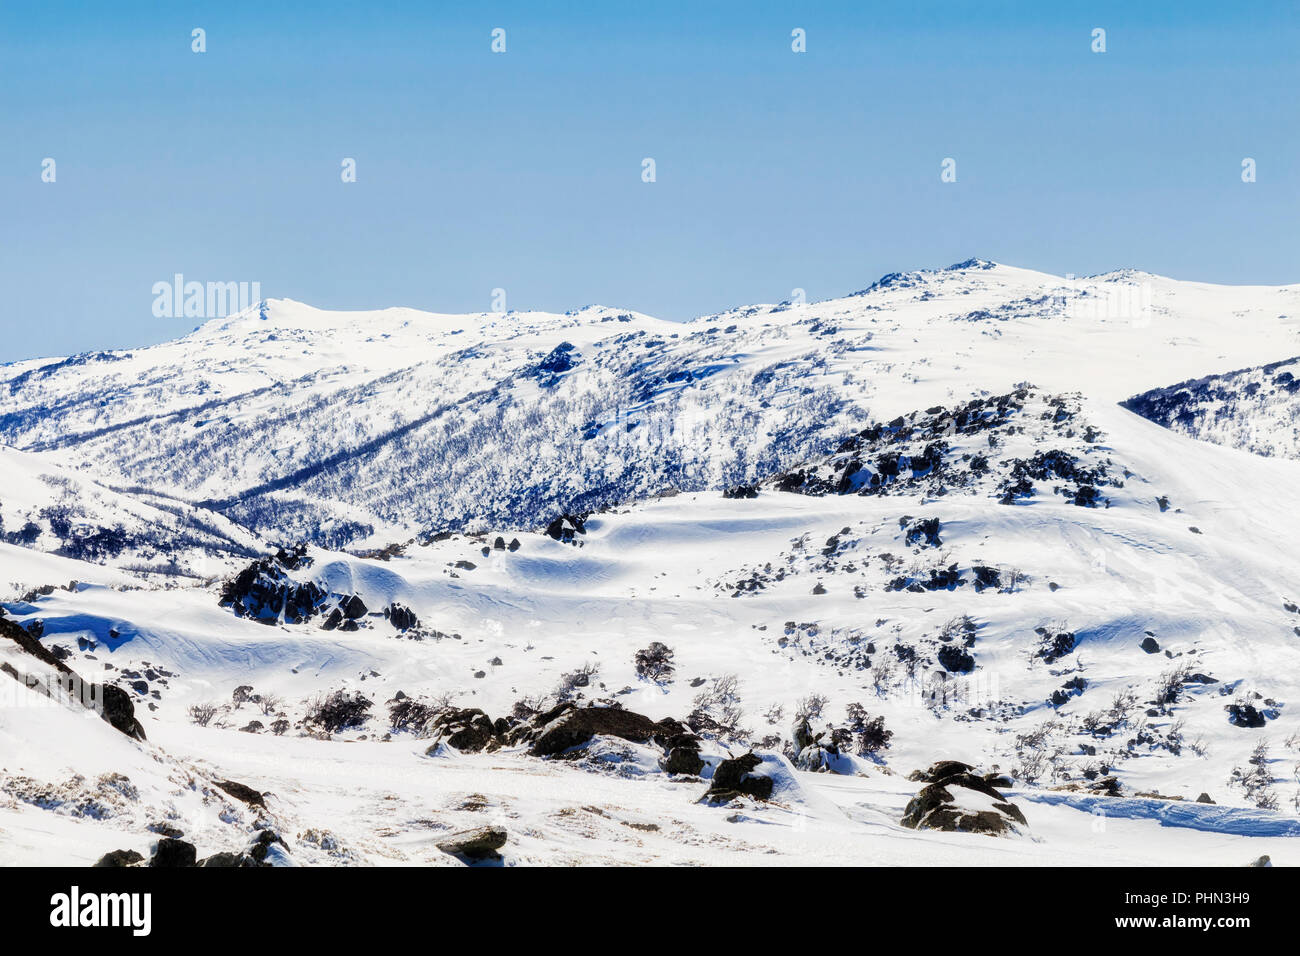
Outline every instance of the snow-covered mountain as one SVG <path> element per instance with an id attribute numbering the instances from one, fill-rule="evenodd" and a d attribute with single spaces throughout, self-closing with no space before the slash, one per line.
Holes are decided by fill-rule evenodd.
<path id="1" fill-rule="evenodd" d="M 1299 860 L 1300 652 L 1300 462 L 1200 440 L 1174 424 L 1190 400 L 1221 402 L 1232 372 L 1300 354 L 1300 288 L 1215 287 L 1128 271 L 1072 281 L 973 259 L 945 270 L 894 274 L 845 299 L 747 307 L 677 325 L 614 309 L 440 317 L 409 310 L 335 314 L 276 300 L 158 347 L 7 366 L 0 419 L 5 471 L 0 581 L 14 580 L 0 637 L 20 698 L 0 708 L 0 862 L 87 861 L 176 832 L 207 854 L 261 852 L 274 829 L 289 860 L 308 863 L 447 862 L 473 858 L 465 840 L 493 843 L 507 862 L 1237 863 Z M 70 722 L 77 702 L 52 703 L 53 662 L 127 692 L 146 740 L 105 721 Z M 87 527 L 119 529 L 131 546 L 89 552 L 48 516 L 75 507 Z M 1282 402 L 1233 385 L 1233 420 L 1268 419 Z M 1221 391 L 1176 387 L 1169 402 L 1151 390 L 1201 375 Z M 1250 374 L 1285 392 L 1278 366 Z M 30 561 L 58 563 L 33 582 Z"/>
<path id="2" fill-rule="evenodd" d="M 1004 392 L 1021 380 L 1110 402 L 1179 378 L 1277 359 L 1300 348 L 1300 288 L 1242 289 L 1196 285 L 1128 272 L 1073 281 L 974 260 L 940 271 L 889 275 L 856 295 L 812 304 L 751 306 L 677 325 L 598 306 L 563 315 L 519 313 L 448 316 L 393 309 L 369 313 L 326 313 L 289 301 L 270 301 L 163 346 L 8 366 L 0 380 L 9 397 L 0 419 L 0 442 L 87 470 L 114 488 L 145 491 L 204 506 L 280 540 L 306 539 L 325 546 L 375 546 L 445 529 L 534 528 L 554 515 L 676 489 L 695 490 L 750 482 L 821 451 L 864 421 L 985 392 Z"/>

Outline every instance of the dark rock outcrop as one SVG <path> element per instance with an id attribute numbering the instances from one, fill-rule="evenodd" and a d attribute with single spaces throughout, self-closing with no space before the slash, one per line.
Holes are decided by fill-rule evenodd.
<path id="1" fill-rule="evenodd" d="M 98 684 L 84 680 L 59 657 L 46 648 L 26 630 L 10 620 L 0 617 L 0 638 L 7 638 L 18 644 L 25 652 L 53 669 L 61 686 L 85 707 L 95 709 L 106 722 L 124 734 L 138 740 L 146 740 L 144 728 L 135 716 L 134 705 L 127 691 L 113 684 Z M 3 672 L 28 686 L 43 689 L 44 681 L 36 677 L 22 674 L 10 665 L 6 665 Z"/>
<path id="2" fill-rule="evenodd" d="M 698 743 L 693 746 L 678 746 L 668 750 L 664 759 L 661 763 L 662 769 L 669 774 L 699 776 L 705 765 L 705 761 L 700 757 Z"/>
<path id="3" fill-rule="evenodd" d="M 265 808 L 264 794 L 244 784 L 229 780 L 217 780 L 213 783 L 220 789 L 229 795 L 242 802 L 254 807 Z"/>
<path id="4" fill-rule="evenodd" d="M 530 753 L 535 756 L 550 757 L 586 743 L 597 735 L 612 736 L 634 742 L 655 742 L 661 744 L 672 739 L 680 747 L 683 737 L 692 737 L 687 727 L 671 718 L 656 722 L 638 713 L 611 707 L 596 707 L 578 708 L 571 704 L 564 704 L 533 719 L 532 725 L 535 735 L 531 740 Z"/>
<path id="5" fill-rule="evenodd" d="M 425 752 L 431 755 L 440 744 L 446 744 L 462 752 L 478 752 L 487 749 L 494 750 L 501 746 L 503 740 L 496 723 L 483 710 L 476 708 L 452 708 L 443 711 L 430 719 L 427 728 L 435 740 Z"/>
<path id="6" fill-rule="evenodd" d="M 191 867 L 196 865 L 197 859 L 197 854 L 195 846 L 187 841 L 164 837 L 156 842 L 148 866 L 153 867 L 164 868 Z"/>
<path id="7" fill-rule="evenodd" d="M 1023 813 L 998 790 L 996 785 L 1007 786 L 1009 782 L 995 774 L 975 774 L 973 766 L 956 761 L 940 761 L 925 771 L 916 771 L 908 778 L 928 783 L 907 805 L 901 824 L 910 828 L 979 833 L 1000 836 L 1019 832 L 1016 826 L 1028 826 Z M 994 800 L 992 809 L 963 806 L 962 791 L 978 793 Z"/>
<path id="8" fill-rule="evenodd" d="M 138 851 L 119 849 L 110 852 L 102 856 L 97 862 L 91 865 L 95 868 L 112 868 L 136 866 L 144 862 L 144 857 Z"/>
<path id="9" fill-rule="evenodd" d="M 1265 726 L 1266 721 L 1264 715 L 1252 705 L 1230 704 L 1225 707 L 1229 715 L 1229 722 L 1238 727 L 1247 728 L 1257 728 Z"/>
<path id="10" fill-rule="evenodd" d="M 583 514 L 567 514 L 558 516 L 551 520 L 546 527 L 545 533 L 553 539 L 567 543 L 574 543 L 576 535 L 586 535 L 585 519 L 590 515 L 584 512 Z"/>
<path id="11" fill-rule="evenodd" d="M 273 846 L 279 845 L 286 853 L 290 850 L 288 844 L 274 831 L 267 829 L 263 829 L 256 834 L 245 849 L 244 853 L 259 864 L 268 865 L 266 861 L 271 852 Z"/>
<path id="12" fill-rule="evenodd" d="M 402 631 L 417 627 L 419 623 L 418 617 L 411 609 L 398 603 L 394 603 L 384 610 L 386 617 L 396 630 Z"/>
<path id="13" fill-rule="evenodd" d="M 288 623 L 304 623 L 315 614 L 319 605 L 327 597 L 326 592 L 313 582 L 298 583 L 289 576 L 288 569 L 299 567 L 299 562 L 294 560 L 286 566 L 276 556 L 259 559 L 243 569 L 232 579 L 224 583 L 218 605 L 230 608 L 236 615 L 270 625 L 277 623 L 281 618 Z"/>
<path id="14" fill-rule="evenodd" d="M 758 800 L 768 800 L 771 796 L 774 785 L 772 778 L 751 773 L 764 762 L 751 751 L 741 756 L 722 761 L 715 769 L 710 786 L 704 796 L 705 801 L 720 803 L 741 797 L 748 797 Z"/>

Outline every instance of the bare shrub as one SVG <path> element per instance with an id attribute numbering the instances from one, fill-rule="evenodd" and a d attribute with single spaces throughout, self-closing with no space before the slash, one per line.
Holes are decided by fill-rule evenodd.
<path id="1" fill-rule="evenodd" d="M 1026 733 L 1018 735 L 1015 739 L 1015 750 L 1019 761 L 1014 774 L 1028 783 L 1034 783 L 1046 775 L 1054 779 L 1059 775 L 1061 758 L 1064 753 L 1064 748 L 1052 740 L 1053 736 L 1060 727 L 1059 721 L 1051 719 Z"/>
<path id="2" fill-rule="evenodd" d="M 1279 801 L 1272 789 L 1273 777 L 1268 765 L 1271 759 L 1268 741 L 1261 741 L 1256 746 L 1248 759 L 1249 770 L 1239 767 L 1234 768 L 1228 784 L 1241 786 L 1247 799 L 1251 801 L 1260 809 L 1277 810 Z"/>
<path id="3" fill-rule="evenodd" d="M 721 736 L 738 737 L 744 735 L 739 726 L 744 713 L 740 705 L 738 677 L 734 674 L 726 674 L 715 679 L 711 687 L 702 691 L 694 698 L 692 715 L 687 721 L 693 726 L 698 723 L 711 721 L 716 724 Z"/>
<path id="4" fill-rule="evenodd" d="M 599 672 L 599 666 L 592 662 L 586 662 L 579 669 L 563 674 L 553 693 L 558 700 L 563 701 L 571 699 L 579 693 L 579 689 L 588 687 L 593 679 Z"/>
<path id="5" fill-rule="evenodd" d="M 370 717 L 368 712 L 374 703 L 359 692 L 349 693 L 340 689 L 332 693 L 319 695 L 309 703 L 304 719 L 306 723 L 315 726 L 328 733 L 336 733 L 362 724 Z"/>
<path id="6" fill-rule="evenodd" d="M 1157 681 L 1155 689 L 1155 700 L 1158 705 L 1165 706 L 1173 704 L 1177 702 L 1191 674 L 1190 668 L 1186 666 L 1179 666 L 1160 675 Z"/>
<path id="7" fill-rule="evenodd" d="M 658 684 L 666 684 L 672 681 L 675 668 L 671 662 L 675 652 L 662 642 L 654 641 L 647 647 L 637 651 L 634 658 L 635 669 L 638 676 Z"/>
<path id="8" fill-rule="evenodd" d="M 411 732 L 418 736 L 425 736 L 429 724 L 441 711 L 423 702 L 407 697 L 392 704 L 389 709 L 390 723 L 394 730 Z"/>
<path id="9" fill-rule="evenodd" d="M 872 686 L 878 696 L 885 696 L 892 682 L 894 670 L 893 662 L 882 655 L 871 668 L 871 676 Z"/>
<path id="10" fill-rule="evenodd" d="M 1001 577 L 1004 583 L 1001 589 L 1001 593 L 1016 593 L 1028 580 L 1027 575 L 1018 567 L 1010 566 L 1003 569 Z"/>
<path id="11" fill-rule="evenodd" d="M 194 724 L 204 727 L 208 726 L 209 724 L 219 711 L 218 705 L 209 702 L 194 704 L 189 708 L 188 713 L 191 720 Z"/>
<path id="12" fill-rule="evenodd" d="M 829 700 L 826 695 L 814 692 L 796 702 L 794 713 L 796 720 L 804 720 L 810 723 L 820 717 Z"/>

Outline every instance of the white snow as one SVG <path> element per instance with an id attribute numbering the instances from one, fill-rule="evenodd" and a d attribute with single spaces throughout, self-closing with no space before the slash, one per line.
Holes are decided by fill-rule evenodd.
<path id="1" fill-rule="evenodd" d="M 1266 853 L 1278 864 L 1297 861 L 1300 724 L 1300 582 L 1300 462 L 1209 444 L 1143 419 L 1116 404 L 1134 394 L 1194 377 L 1278 361 L 1300 352 L 1300 288 L 1217 287 L 1128 272 L 1072 281 L 1000 265 L 904 275 L 860 295 L 795 307 L 748 307 L 678 325 L 612 309 L 441 317 L 402 309 L 334 314 L 284 300 L 206 325 L 178 342 L 54 368 L 7 366 L 0 508 L 6 533 L 64 498 L 87 508 L 91 525 L 160 532 L 156 544 L 96 562 L 71 559 L 48 527 L 31 547 L 0 543 L 0 581 L 9 582 L 8 616 L 44 627 L 42 639 L 88 679 L 134 682 L 122 672 L 169 671 L 135 696 L 149 742 L 131 742 L 103 723 L 20 696 L 0 705 L 0 863 L 91 862 L 109 848 L 146 848 L 155 817 L 177 820 L 204 853 L 238 849 L 259 821 L 282 833 L 299 863 L 457 863 L 434 845 L 449 831 L 496 821 L 510 832 L 506 863 L 667 863 L 1239 865 Z M 1016 433 L 983 452 L 1001 461 L 1058 445 L 1118 475 L 1107 507 L 1079 508 L 1044 482 L 1025 503 L 1001 505 L 989 485 L 926 493 L 810 497 L 763 486 L 757 498 L 723 499 L 720 490 L 823 459 L 840 438 L 899 415 L 1009 391 L 1025 380 L 1036 386 Z M 517 749 L 465 755 L 387 728 L 387 703 L 398 693 L 508 715 L 517 701 L 551 696 L 566 673 L 596 666 L 585 700 L 610 699 L 652 718 L 685 718 L 724 675 L 735 675 L 748 740 L 708 741 L 709 763 L 756 745 L 777 785 L 772 803 L 700 804 L 707 782 L 662 774 L 653 748 L 600 737 L 578 760 L 536 759 Z M 218 582 L 245 563 L 241 549 L 270 551 L 299 533 L 313 538 L 312 563 L 291 575 L 367 604 L 359 631 L 243 620 L 218 605 Z M 1010 796 L 1030 821 L 1024 838 L 908 830 L 897 822 L 920 785 L 906 775 L 945 758 L 1016 776 Z M 889 750 L 848 762 L 859 775 L 799 772 L 762 738 L 787 736 L 796 703 L 816 694 L 828 699 L 818 729 L 857 701 L 895 733 Z M 348 688 L 375 701 L 369 723 L 329 739 L 238 729 L 275 716 L 231 697 L 240 685 L 274 697 L 293 725 L 317 693 Z M 974 673 L 942 678 L 948 700 L 930 701 L 938 670 L 931 659 L 910 681 L 893 645 L 934 653 L 940 628 L 965 614 L 975 621 Z M 1014 589 L 886 590 L 891 575 L 951 563 L 1021 570 L 1028 580 Z M 592 488 L 619 505 L 592 515 L 572 545 L 537 530 Z M 1043 431 L 1044 396 L 1070 392 L 1098 441 Z M 1260 809 L 1233 776 L 1264 740 L 1275 810 Z M 674 649 L 675 680 L 661 687 L 636 676 L 632 655 L 654 640 Z M 129 776 L 139 798 L 96 797 L 111 813 L 74 813 L 110 771 Z M 1217 682 L 1187 684 L 1165 712 L 1149 703 L 1161 678 L 1184 666 Z M 1110 736 L 1085 734 L 1082 722 L 1132 691 L 1129 719 Z M 271 792 L 264 818 L 210 787 L 225 777 Z M 1039 627 L 1073 632 L 1076 648 L 1051 664 L 1033 656 Z M 1121 781 L 1122 798 L 1064 790 L 1102 763 Z M 941 547 L 908 545 L 901 516 L 939 518 Z M 552 384 L 528 371 L 565 341 L 579 359 Z M 424 640 L 401 634 L 378 612 L 397 602 L 416 612 Z M 1239 702 L 1267 712 L 1260 730 L 1231 725 L 1224 707 Z M 1051 760 L 1029 779 L 1023 738 L 1038 733 Z M 1129 316 L 1108 291 L 1135 283 L 1149 309 Z M 227 706 L 211 725 L 195 726 L 188 709 L 209 701 Z M 980 434 L 951 437 L 954 457 L 981 452 Z M 41 806 L 25 777 L 60 789 L 60 802 Z M 1055 708 L 1047 699 L 1075 676 L 1087 687 Z M 398 541 L 405 550 L 385 560 L 357 553 Z M 858 660 L 895 660 L 883 683 Z M 21 603 L 31 586 L 82 582 Z M 736 597 L 737 583 L 758 573 L 767 585 Z M 207 530 L 199 543 L 176 544 L 197 522 Z M 832 536 L 842 543 L 829 567 L 821 551 Z M 173 556 L 185 571 L 158 571 Z M 1149 631 L 1161 650 L 1138 647 Z"/>

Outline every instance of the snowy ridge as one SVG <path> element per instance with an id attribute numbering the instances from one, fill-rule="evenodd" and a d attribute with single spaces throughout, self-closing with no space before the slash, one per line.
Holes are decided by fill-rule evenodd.
<path id="1" fill-rule="evenodd" d="M 976 260 L 947 270 L 889 276 L 861 294 L 805 305 L 749 306 L 679 325 L 597 306 L 568 314 L 519 313 L 440 316 L 400 309 L 334 314 L 274 299 L 234 319 L 212 321 L 184 339 L 156 347 L 8 367 L 0 382 L 9 394 L 0 422 L 0 441 L 86 468 L 115 487 L 145 490 L 218 509 L 234 520 L 280 541 L 304 538 L 326 546 L 375 546 L 443 529 L 537 528 L 559 513 L 675 490 L 696 490 L 752 482 L 820 452 L 867 420 L 987 391 L 1004 392 L 1030 375 L 1039 387 L 1116 401 L 1163 382 L 1293 354 L 1300 346 L 1300 328 L 1292 321 L 1298 290 L 1211 287 L 1148 276 L 1150 311 L 1139 319 L 1110 311 L 1113 289 L 1136 280 L 1120 275 L 1071 281 Z M 1226 314 L 1234 316 L 1235 337 L 1225 345 L 1219 330 Z"/>

